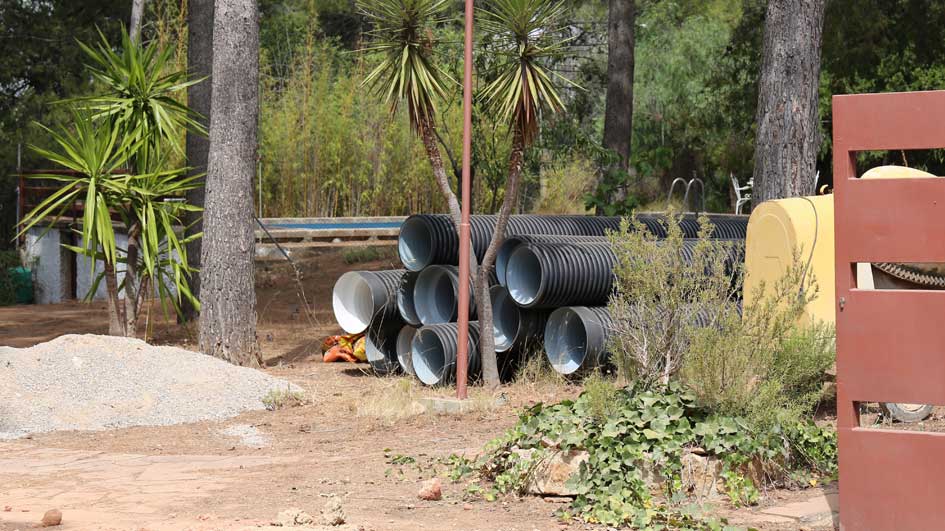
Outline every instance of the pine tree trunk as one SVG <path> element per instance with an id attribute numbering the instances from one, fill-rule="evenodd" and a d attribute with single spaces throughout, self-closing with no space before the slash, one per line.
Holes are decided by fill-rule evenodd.
<path id="1" fill-rule="evenodd" d="M 206 188 L 202 252 L 201 311 L 199 340 L 201 351 L 239 365 L 260 365 L 261 359 L 256 334 L 256 299 L 254 281 L 253 183 L 257 144 L 259 42 L 258 11 L 256 0 L 217 0 L 214 13 L 212 100 L 210 123 L 210 145 Z"/>
<path id="2" fill-rule="evenodd" d="M 605 104 L 603 144 L 606 149 L 614 151 L 619 157 L 619 161 L 605 168 L 604 172 L 614 175 L 627 175 L 630 168 L 633 102 L 634 52 L 635 40 L 635 0 L 609 0 L 608 27 L 608 81 Z M 623 186 L 612 191 L 609 200 L 620 201 L 626 197 L 626 188 L 631 183 L 625 182 Z"/>
<path id="3" fill-rule="evenodd" d="M 753 203 L 757 205 L 766 200 L 813 194 L 815 188 L 816 162 L 820 144 L 818 101 L 822 34 L 826 0 L 768 0 L 765 25 L 762 68 L 760 79 L 756 120 L 757 130 L 755 142 Z"/>
<path id="4" fill-rule="evenodd" d="M 208 77 L 211 72 L 213 52 L 213 22 L 214 0 L 188 0 L 188 73 L 194 78 Z M 190 175 L 204 174 L 207 170 L 207 164 L 209 141 L 207 137 L 188 131 L 186 135 L 186 147 L 187 165 L 192 168 Z M 209 78 L 188 88 L 188 106 L 202 116 L 200 120 L 204 127 L 208 127 L 211 110 L 211 81 Z M 200 290 L 201 240 L 197 239 L 187 244 L 188 264 L 197 271 L 190 278 L 189 287 L 195 299 L 199 300 Z M 203 229 L 202 212 L 187 212 L 185 218 L 187 236 L 200 233 Z M 204 205 L 204 186 L 205 178 L 200 178 L 201 186 L 187 192 L 187 203 L 201 207 Z M 191 320 L 197 317 L 198 311 L 188 300 L 182 299 L 184 319 Z"/>
<path id="5" fill-rule="evenodd" d="M 140 40 L 142 22 L 146 0 L 132 0 L 132 8 L 129 29 L 129 36 L 133 42 L 139 42 Z"/>
<path id="6" fill-rule="evenodd" d="M 484 384 L 493 388 L 500 384 L 494 341 L 492 308 L 489 293 L 489 272 L 493 267 L 498 250 L 504 241 L 506 230 L 511 213 L 518 200 L 520 182 L 523 164 L 524 140 L 522 133 L 516 128 L 513 133 L 513 139 L 510 157 L 509 174 L 503 202 L 498 215 L 492 238 L 484 256 L 477 275 L 477 295 L 476 300 L 480 331 L 480 355 Z"/>
<path id="7" fill-rule="evenodd" d="M 453 192 L 444 166 L 437 142 L 436 133 L 434 129 L 435 125 L 425 119 L 421 119 L 419 126 L 421 138 L 427 153 L 436 181 L 447 204 L 451 218 L 458 233 L 461 220 L 461 208 L 456 196 Z"/>

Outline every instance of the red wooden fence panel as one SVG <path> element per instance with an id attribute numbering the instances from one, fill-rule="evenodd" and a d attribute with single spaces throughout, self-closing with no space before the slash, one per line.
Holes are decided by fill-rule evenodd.
<path id="1" fill-rule="evenodd" d="M 945 529 L 945 433 L 872 429 L 859 426 L 859 402 L 900 402 L 945 405 L 945 291 L 915 290 L 857 290 L 854 270 L 856 262 L 945 262 L 945 179 L 858 180 L 855 156 L 858 151 L 945 148 L 945 91 L 833 96 L 835 236 L 836 245 L 838 434 L 840 469 L 840 531 L 927 531 Z"/>

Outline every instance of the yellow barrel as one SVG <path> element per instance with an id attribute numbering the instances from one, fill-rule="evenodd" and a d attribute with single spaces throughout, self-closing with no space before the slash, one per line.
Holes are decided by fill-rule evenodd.
<path id="1" fill-rule="evenodd" d="M 820 322 L 835 323 L 835 303 L 834 208 L 832 195 L 824 195 L 767 201 L 756 207 L 750 216 L 747 228 L 744 297 L 745 306 L 749 306 L 763 283 L 767 291 L 771 290 L 792 264 L 795 249 L 799 252 L 801 264 L 808 268 L 808 277 L 813 276 L 818 286 L 817 296 L 807 307 L 805 315 L 808 322 Z"/>

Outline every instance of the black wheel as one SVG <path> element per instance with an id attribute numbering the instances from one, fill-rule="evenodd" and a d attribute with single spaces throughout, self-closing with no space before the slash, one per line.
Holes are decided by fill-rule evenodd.
<path id="1" fill-rule="evenodd" d="M 882 403 L 882 408 L 887 415 L 895 420 L 906 423 L 918 422 L 924 420 L 930 416 L 933 409 L 932 405 L 901 403 Z"/>

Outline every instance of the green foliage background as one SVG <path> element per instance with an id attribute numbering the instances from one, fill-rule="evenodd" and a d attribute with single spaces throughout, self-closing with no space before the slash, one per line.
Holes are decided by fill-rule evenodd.
<path id="1" fill-rule="evenodd" d="M 403 116 L 393 116 L 360 86 L 373 61 L 360 54 L 368 27 L 351 2 L 339 0 L 260 0 L 262 51 L 260 173 L 263 215 L 394 215 L 442 209 L 424 154 Z M 671 180 L 698 176 L 706 180 L 708 210 L 730 211 L 730 173 L 745 181 L 751 175 L 757 83 L 765 12 L 765 0 L 637 0 L 635 93 L 632 177 L 643 182 L 644 195 L 634 202 L 662 207 Z M 128 19 L 130 2 L 123 0 L 24 0 L 0 5 L 0 235 L 0 246 L 10 245 L 14 212 L 14 178 L 17 143 L 45 143 L 33 120 L 54 126 L 65 114 L 50 102 L 91 92 L 75 39 L 92 42 L 96 25 L 115 43 L 120 24 Z M 824 30 L 821 93 L 823 147 L 818 165 L 822 183 L 830 183 L 830 95 L 850 92 L 945 89 L 945 5 L 935 0 L 830 0 Z M 565 112 L 546 119 L 536 143 L 528 150 L 522 210 L 583 211 L 581 196 L 592 191 L 596 170 L 611 156 L 600 148 L 606 80 L 606 3 L 572 0 L 569 33 L 572 58 L 551 61 L 548 66 L 580 85 L 564 91 Z M 508 130 L 478 108 L 475 117 L 473 200 L 477 212 L 495 211 L 501 202 L 508 157 Z M 175 49 L 176 66 L 186 66 L 186 0 L 150 0 L 143 35 Z M 451 20 L 436 31 L 436 52 L 454 79 L 461 79 L 461 3 L 455 2 Z M 442 103 L 441 133 L 447 158 L 458 163 L 461 129 L 460 92 L 452 86 L 449 101 Z M 938 173 L 945 173 L 945 156 L 936 151 L 923 153 L 867 153 L 860 156 L 863 168 L 884 162 L 907 163 Z M 22 165 L 34 169 L 47 163 L 27 154 Z M 490 58 L 481 52 L 476 58 L 481 71 L 488 70 Z"/>

